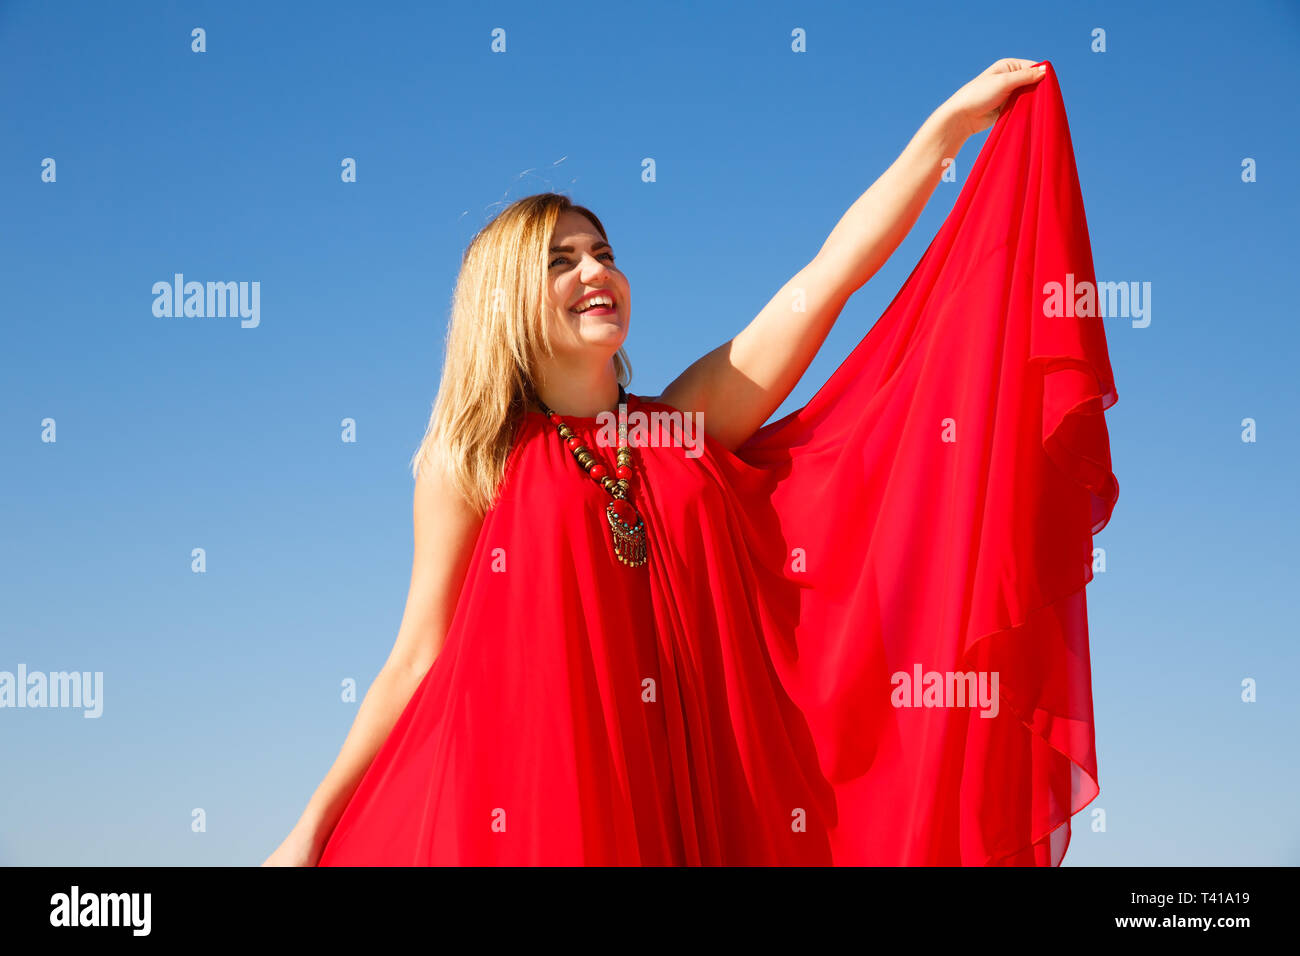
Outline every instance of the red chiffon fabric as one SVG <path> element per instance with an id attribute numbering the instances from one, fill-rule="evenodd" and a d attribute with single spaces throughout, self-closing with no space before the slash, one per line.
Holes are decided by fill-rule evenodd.
<path id="1" fill-rule="evenodd" d="M 320 865 L 519 864 L 1060 864 L 1073 815 L 1098 794 L 1085 593 L 1092 576 L 1092 536 L 1108 522 L 1118 494 L 1103 411 L 1117 400 L 1100 318 L 1053 315 L 1044 302 L 1051 283 L 1096 281 L 1060 86 L 1051 67 L 1043 81 L 1017 92 L 990 133 L 952 212 L 888 310 L 806 406 L 762 428 L 734 454 L 705 436 L 702 457 L 689 457 L 681 447 L 635 447 L 634 500 L 648 528 L 649 562 L 633 569 L 616 561 L 604 515 L 607 494 L 584 475 L 540 412 L 524 417 L 498 502 L 485 521 L 444 648 L 373 761 L 324 849 Z M 997 709 L 899 692 L 897 674 L 997 674 Z M 612 448 L 595 446 L 596 419 L 566 419 L 612 467 Z M 630 394 L 628 412 L 673 412 L 668 406 Z"/>

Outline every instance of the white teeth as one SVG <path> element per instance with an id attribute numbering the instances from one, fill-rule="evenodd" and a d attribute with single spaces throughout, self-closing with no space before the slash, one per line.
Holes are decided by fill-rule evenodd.
<path id="1" fill-rule="evenodd" d="M 601 305 L 613 307 L 614 303 L 612 298 L 606 295 L 597 295 L 585 301 L 577 308 L 572 311 L 584 312 L 591 308 Z"/>

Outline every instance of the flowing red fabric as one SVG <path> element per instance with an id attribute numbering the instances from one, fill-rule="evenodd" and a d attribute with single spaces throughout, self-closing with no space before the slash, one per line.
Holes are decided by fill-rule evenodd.
<path id="1" fill-rule="evenodd" d="M 648 527 L 649 563 L 633 569 L 616 561 L 604 512 L 609 496 L 580 470 L 544 415 L 530 412 L 522 421 L 496 508 L 487 514 L 444 648 L 380 749 L 325 846 L 320 865 L 521 864 L 788 864 L 1057 865 L 1069 841 L 1070 818 L 1098 794 L 1085 592 L 1092 575 L 1092 536 L 1108 522 L 1117 497 L 1104 412 L 1116 399 L 1101 318 L 1056 314 L 1052 284 L 1068 286 L 1067 302 L 1096 280 L 1070 137 L 1056 76 L 1051 68 L 1038 85 L 1017 91 L 992 130 L 951 213 L 888 310 L 805 407 L 763 428 L 733 454 L 706 436 L 698 458 L 681 447 L 635 447 L 634 500 Z M 612 467 L 613 448 L 597 446 L 597 419 L 566 419 Z M 676 410 L 629 394 L 628 415 Z"/>

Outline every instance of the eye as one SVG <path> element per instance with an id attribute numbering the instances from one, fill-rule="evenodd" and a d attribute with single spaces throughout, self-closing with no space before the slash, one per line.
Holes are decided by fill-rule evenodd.
<path id="1" fill-rule="evenodd" d="M 564 261 L 568 261 L 568 257 L 564 256 L 560 256 L 550 262 L 548 268 L 553 267 L 558 263 Z M 607 251 L 600 254 L 598 258 L 607 256 L 611 264 L 615 261 L 615 257 L 613 253 Z"/>

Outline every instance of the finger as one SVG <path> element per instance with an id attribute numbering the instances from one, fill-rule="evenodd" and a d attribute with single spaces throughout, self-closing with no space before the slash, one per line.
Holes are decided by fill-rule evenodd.
<path id="1" fill-rule="evenodd" d="M 1031 64 L 1001 76 L 1004 87 L 1009 90 L 1041 80 L 1046 74 L 1046 68 Z"/>
<path id="2" fill-rule="evenodd" d="M 1003 58 L 992 65 L 986 72 L 991 73 L 1009 73 L 1035 65 L 1042 61 L 1037 61 L 1021 58 Z"/>

